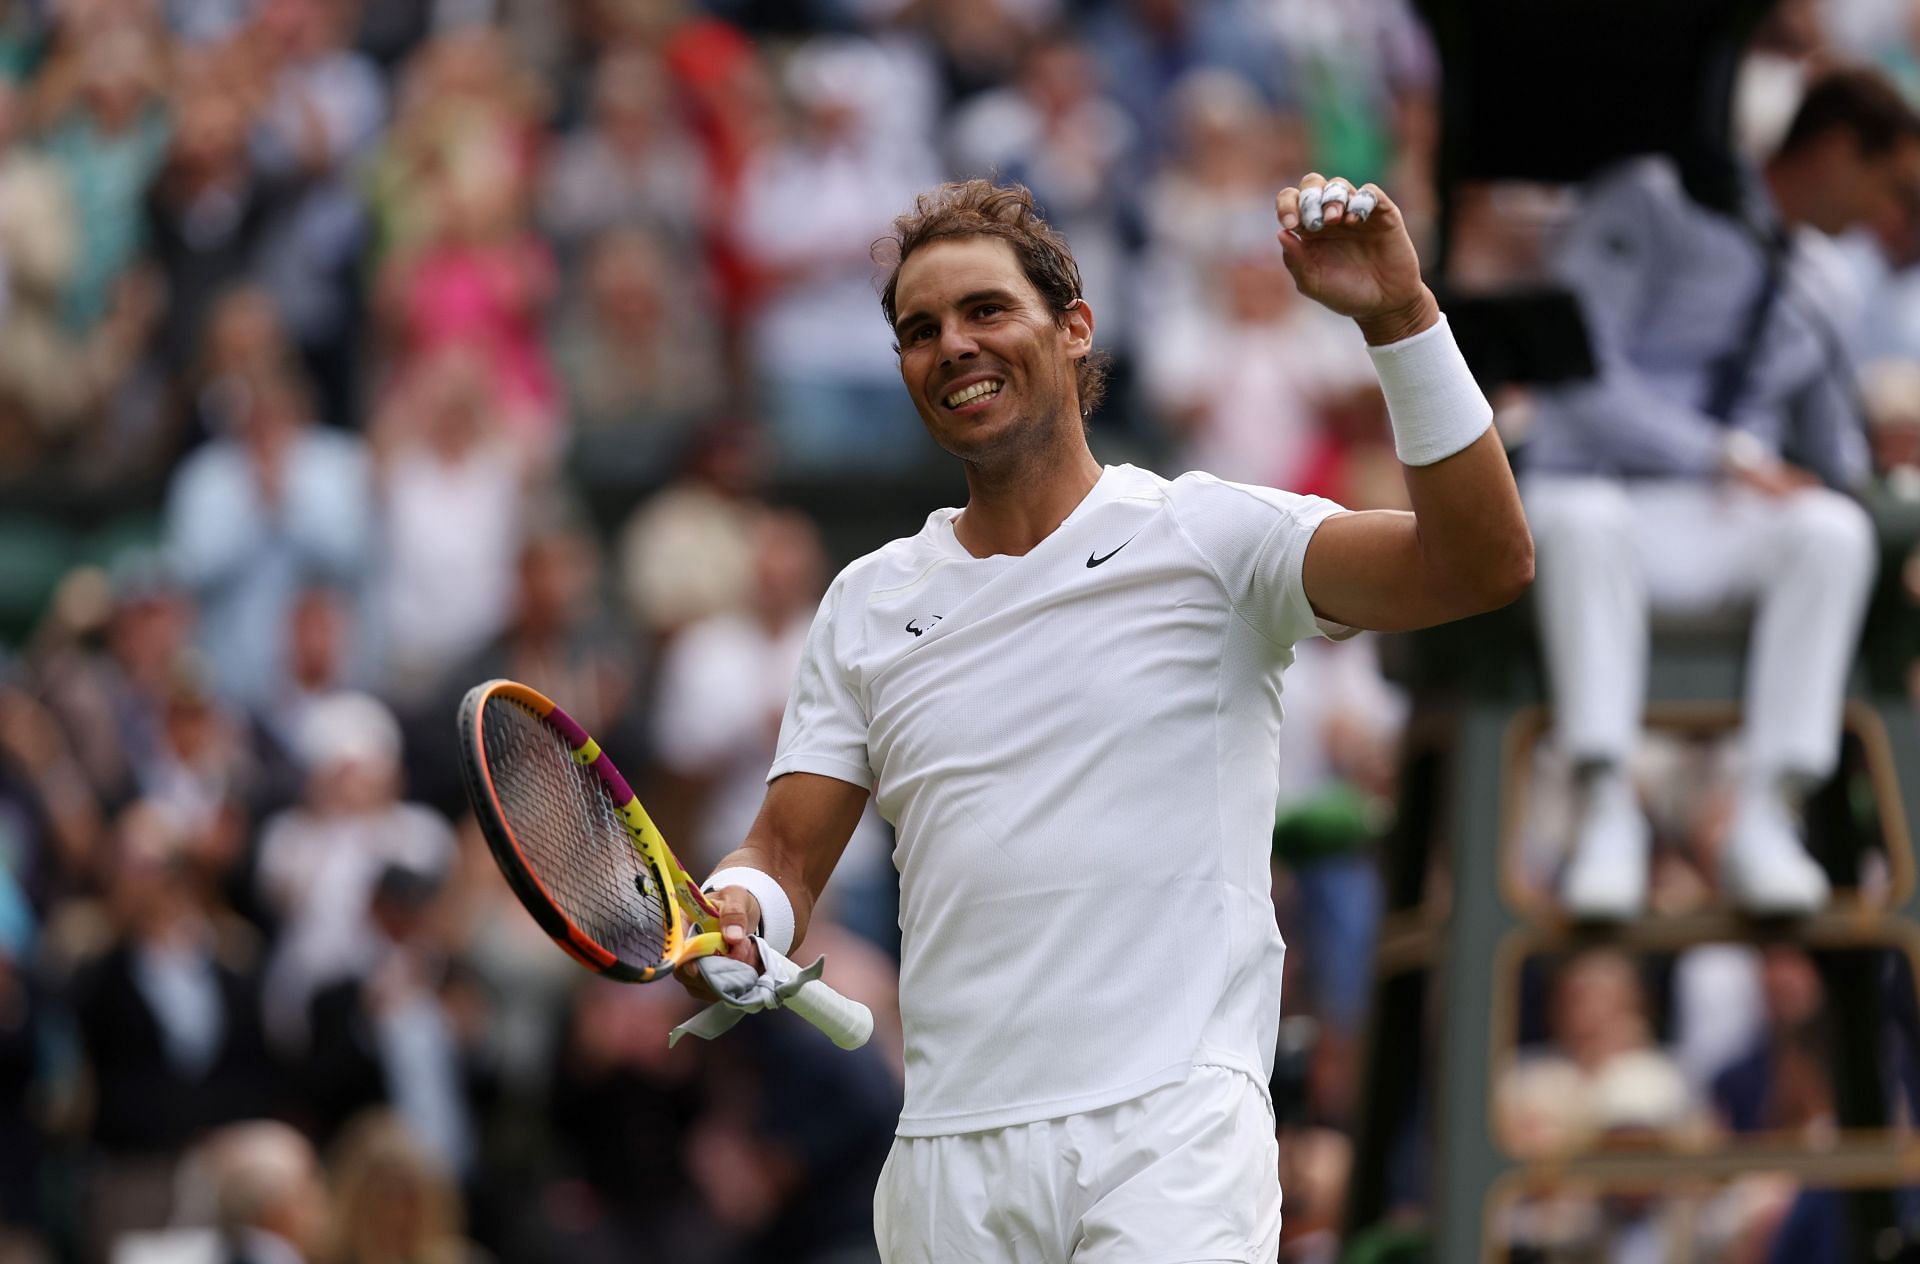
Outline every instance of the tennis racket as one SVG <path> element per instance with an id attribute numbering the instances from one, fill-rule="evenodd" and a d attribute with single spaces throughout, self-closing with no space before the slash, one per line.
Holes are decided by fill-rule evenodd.
<path id="1" fill-rule="evenodd" d="M 491 853 L 518 898 L 550 937 L 581 965 L 612 979 L 643 984 L 669 974 L 681 964 L 725 952 L 716 909 L 676 859 L 619 771 L 584 729 L 542 693 L 515 681 L 493 680 L 471 688 L 460 705 L 461 761 L 466 790 Z M 846 1049 L 860 1046 L 872 1032 L 869 1010 L 814 979 L 783 1003 Z"/>

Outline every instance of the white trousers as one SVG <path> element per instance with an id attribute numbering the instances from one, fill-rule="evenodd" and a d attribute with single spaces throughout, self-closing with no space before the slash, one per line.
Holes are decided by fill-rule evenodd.
<path id="1" fill-rule="evenodd" d="M 1281 1209 L 1275 1118 L 1264 1087 L 1239 1070 L 1201 1064 L 1184 1080 L 1114 1106 L 1069 1117 L 958 1135 L 896 1138 L 875 1193 L 876 1240 L 886 1264 L 1273 1264 L 1278 1255 Z"/>
<path id="2" fill-rule="evenodd" d="M 1698 616 L 1742 607 L 1753 611 L 1741 734 L 1749 775 L 1826 777 L 1836 765 L 1845 689 L 1878 564 L 1877 544 L 1869 515 L 1855 501 L 1826 489 L 1809 489 L 1777 500 L 1743 488 L 1679 480 L 1638 482 L 1559 476 L 1529 476 L 1522 487 L 1537 556 L 1535 591 L 1560 743 L 1574 761 L 1624 761 L 1640 733 L 1646 696 L 1650 617 L 1657 615 Z"/>

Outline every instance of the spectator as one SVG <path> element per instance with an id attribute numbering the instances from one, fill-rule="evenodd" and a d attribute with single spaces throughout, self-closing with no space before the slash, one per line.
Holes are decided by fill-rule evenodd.
<path id="1" fill-rule="evenodd" d="M 1262 206 L 1272 190 L 1310 170 L 1304 125 L 1297 116 L 1270 110 L 1252 83 L 1229 70 L 1209 66 L 1189 73 L 1170 88 L 1166 102 L 1180 140 L 1166 163 L 1152 172 L 1140 197 L 1147 240 L 1146 281 L 1156 295 L 1183 305 L 1198 304 L 1210 288 L 1204 279 L 1209 260 L 1221 241 L 1243 236 L 1249 208 Z"/>
<path id="2" fill-rule="evenodd" d="M 565 140 L 550 162 L 543 183 L 542 220 L 565 257 L 578 258 L 587 242 L 614 228 L 641 229 L 682 256 L 702 245 L 713 207 L 703 160 L 675 117 L 668 78 L 655 57 L 638 50 L 620 50 L 607 55 L 592 73 L 591 113 L 585 125 Z"/>
<path id="3" fill-rule="evenodd" d="M 1107 287 L 1118 287 L 1123 277 L 1124 232 L 1136 210 L 1135 197 L 1139 172 L 1139 135 L 1127 112 L 1103 89 L 1099 66 L 1081 41 L 1058 33 L 1027 45 L 1014 83 L 978 96 L 955 115 L 948 134 L 953 166 L 961 176 L 992 176 L 1030 186 L 1051 223 L 1071 240 L 1088 289 L 1085 298 L 1101 314 L 1099 336 L 1104 346 L 1125 347 L 1129 339 L 1129 305 Z M 1266 198 L 1242 206 L 1259 206 Z"/>
<path id="4" fill-rule="evenodd" d="M 646 751 L 643 734 L 628 728 L 638 668 L 642 661 L 631 638 L 609 621 L 600 600 L 601 568 L 598 542 L 564 511 L 536 507 L 519 550 L 509 619 L 501 633 L 472 656 L 456 662 L 438 678 L 439 691 L 409 715 L 410 744 L 415 756 L 411 769 L 422 797 L 448 811 L 464 809 L 465 795 L 459 780 L 455 726 L 446 721 L 472 684 L 501 676 L 525 682 L 558 701 L 611 750 L 622 751 L 622 765 L 639 766 Z"/>
<path id="5" fill-rule="evenodd" d="M 351 183 L 354 169 L 378 137 L 387 109 L 386 88 L 372 62 L 349 47 L 351 6 L 327 0 L 262 0 L 243 33 L 238 54 L 258 79 L 251 150 L 254 167 L 283 194 L 260 255 L 261 275 L 302 354 L 317 392 L 321 418 L 338 427 L 351 424 L 357 383 L 355 362 L 362 317 L 355 269 L 368 232 L 365 213 Z"/>
<path id="6" fill-rule="evenodd" d="M 461 1199 L 447 1168 L 425 1150 L 397 1116 L 373 1111 L 355 1120 L 339 1140 L 329 1163 L 336 1218 L 336 1244 L 328 1264 L 465 1264 L 476 1259 L 472 1246 L 461 1237 Z"/>
<path id="7" fill-rule="evenodd" d="M 373 437 L 380 518 L 375 601 L 386 694 L 403 705 L 418 702 L 446 664 L 472 656 L 499 634 L 509 614 L 524 511 L 526 468 L 477 350 L 455 346 L 443 350 L 405 381 L 375 419 Z"/>
<path id="8" fill-rule="evenodd" d="M 1302 110 L 1310 136 L 1313 168 L 1349 173 L 1356 182 L 1374 180 L 1397 192 L 1394 199 L 1412 223 L 1424 220 L 1437 121 L 1434 100 L 1438 69 L 1431 43 L 1408 0 L 1361 0 L 1338 6 L 1316 5 L 1310 0 L 1279 0 L 1262 12 L 1272 38 L 1281 48 L 1289 92 Z"/>
<path id="9" fill-rule="evenodd" d="M 0 261 L 4 262 L 4 306 L 0 313 L 0 462 L 16 478 L 43 469 L 70 470 L 79 454 L 105 462 L 115 455 L 101 449 L 108 416 L 156 318 L 159 296 L 143 273 L 126 270 L 127 256 L 106 277 L 85 277 L 99 262 L 84 258 L 94 243 L 80 217 L 84 205 L 70 168 L 89 153 L 77 139 L 78 157 L 36 151 L 18 143 L 26 106 L 19 91 L 0 84 Z M 103 286 L 102 311 L 84 324 L 75 324 L 65 309 L 69 298 L 82 284 Z M 94 231 L 111 233 L 104 220 Z"/>
<path id="10" fill-rule="evenodd" d="M 1640 911 L 1646 892 L 1650 833 L 1625 772 L 1644 703 L 1648 612 L 1696 612 L 1744 601 L 1757 603 L 1744 726 L 1745 775 L 1720 875 L 1733 901 L 1756 912 L 1807 913 L 1827 903 L 1826 873 L 1807 855 L 1794 818 L 1803 797 L 1835 768 L 1844 686 L 1878 558 L 1867 514 L 1843 493 L 1865 479 L 1868 454 L 1831 332 L 1848 324 L 1820 277 L 1826 234 L 1864 221 L 1920 178 L 1920 121 L 1891 88 L 1872 74 L 1840 71 L 1813 88 L 1779 152 L 1744 185 L 1739 209 L 1728 215 L 1691 203 L 1673 166 L 1640 159 L 1597 181 L 1559 251 L 1556 271 L 1580 299 L 1599 368 L 1593 381 L 1539 393 L 1525 490 L 1540 557 L 1538 599 L 1561 746 L 1575 763 L 1583 803 L 1561 897 L 1575 915 L 1619 919 Z"/>
<path id="11" fill-rule="evenodd" d="M 586 254 L 580 294 L 555 335 L 555 354 L 565 385 L 570 412 L 571 468 L 589 486 L 615 484 L 626 499 L 637 488 L 653 489 L 666 482 L 689 442 L 692 429 L 721 402 L 725 380 L 720 361 L 720 336 L 709 306 L 696 300 L 712 297 L 705 278 L 668 254 L 657 238 L 638 228 L 616 228 L 593 240 Z"/>
<path id="12" fill-rule="evenodd" d="M 1762 955 L 1760 948 L 1745 944 L 1716 943 L 1699 945 L 1675 954 L 1670 982 L 1671 1046 L 1696 1095 L 1711 1102 L 1713 1080 L 1762 1039 L 1765 1011 L 1761 979 Z"/>
<path id="13" fill-rule="evenodd" d="M 87 872 L 95 861 L 95 843 L 102 812 L 53 712 L 20 686 L 0 679 L 0 819 L 8 823 L 0 835 L 0 870 L 8 873 L 0 900 L 0 953 L 13 925 L 7 910 L 13 898 L 22 898 L 43 909 L 73 874 Z"/>
<path id="14" fill-rule="evenodd" d="M 387 159 L 394 246 L 384 259 L 379 284 L 383 314 L 396 345 L 391 392 L 405 394 L 414 374 L 428 371 L 446 350 L 465 349 L 485 368 L 488 390 L 508 425 L 508 433 L 531 462 L 546 463 L 558 452 L 560 409 L 557 383 L 539 327 L 556 282 L 552 254 L 532 229 L 529 206 L 534 169 L 533 102 L 516 98 L 501 86 L 522 82 L 498 33 L 465 30 L 443 37 L 425 57 Z M 453 94 L 451 101 L 416 95 L 431 88 Z"/>
<path id="15" fill-rule="evenodd" d="M 936 71 L 947 105 L 961 105 L 977 94 L 1003 86 L 1015 76 L 1021 53 L 1029 41 L 1040 34 L 1039 24 L 1055 7 L 1045 2 L 1032 3 L 1027 0 L 932 0 L 918 7 L 917 19 L 930 41 Z"/>
<path id="16" fill-rule="evenodd" d="M 667 1045 L 666 1034 L 695 1011 L 690 997 L 662 987 L 627 988 L 595 979 L 577 991 L 561 1043 L 549 1111 L 569 1168 L 578 1172 L 593 1194 L 572 1222 L 568 1258 L 623 1259 L 647 1250 L 671 1259 L 706 1251 L 720 1234 L 697 1193 L 685 1139 L 705 1107 L 706 1085 L 701 1074 L 704 1051 Z M 637 1183 L 630 1174 L 644 1167 L 651 1179 Z"/>
<path id="17" fill-rule="evenodd" d="M 1381 916 L 1382 894 L 1373 850 L 1393 812 L 1397 751 L 1407 703 L 1382 676 L 1376 640 L 1362 635 L 1349 641 L 1301 643 L 1296 662 L 1302 666 L 1289 689 L 1287 721 L 1281 730 L 1282 773 L 1273 838 L 1275 855 L 1288 869 L 1295 895 L 1282 903 L 1281 924 L 1303 976 L 1287 997 L 1290 1013 L 1312 1013 L 1321 1023 L 1310 1088 L 1318 1119 L 1344 1124 L 1350 1120 L 1358 1049 L 1372 984 L 1372 955 Z"/>
<path id="18" fill-rule="evenodd" d="M 576 83 L 586 77 L 584 57 L 602 47 L 611 47 L 619 41 L 603 46 L 584 38 L 581 5 L 554 6 L 543 0 L 486 0 L 479 4 L 454 2 L 437 5 L 431 17 L 443 27 L 462 22 L 470 24 L 489 23 L 504 31 L 518 64 L 525 66 L 530 79 L 543 83 Z"/>
<path id="19" fill-rule="evenodd" d="M 681 854 L 696 870 L 709 869 L 745 837 L 759 810 L 789 690 L 825 581 L 825 563 L 816 528 L 798 512 L 768 511 L 752 524 L 753 576 L 745 607 L 714 614 L 683 629 L 671 640 L 660 661 L 652 714 L 653 744 L 662 766 L 697 786 L 698 806 Z M 823 900 L 820 912 L 890 947 L 895 939 L 897 879 L 888 860 L 892 845 L 889 831 L 869 804 L 843 855 L 834 891 Z"/>
<path id="20" fill-rule="evenodd" d="M 1525 1052 L 1501 1079 L 1496 1089 L 1496 1115 L 1501 1139 L 1514 1154 L 1536 1159 L 1566 1153 L 1612 1140 L 1675 1138 L 1698 1132 L 1698 1110 L 1678 1065 L 1656 1045 L 1643 988 L 1634 962 L 1615 950 L 1591 949 L 1563 963 L 1553 975 L 1547 1009 L 1548 1044 Z"/>
<path id="21" fill-rule="evenodd" d="M 244 705 L 262 704 L 279 694 L 284 678 L 283 639 L 288 608 L 301 588 L 319 577 L 356 590 L 366 575 L 372 515 L 366 451 L 359 439 L 315 427 L 303 381 L 287 368 L 248 372 L 228 388 L 222 434 L 190 455 L 175 473 L 167 497 L 167 535 L 173 564 L 185 585 L 199 597 L 202 614 L 200 643 L 217 687 L 225 698 Z"/>
<path id="22" fill-rule="evenodd" d="M 712 1079 L 725 1086 L 689 1132 L 687 1165 L 720 1226 L 741 1240 L 741 1258 L 790 1261 L 794 1264 L 846 1264 L 879 1259 L 874 1252 L 870 1191 L 885 1161 L 900 1100 L 899 1083 L 884 1073 L 875 1050 L 836 1051 L 792 1015 L 779 1014 L 761 1025 L 754 1040 L 726 1048 L 727 1063 Z"/>
<path id="23" fill-rule="evenodd" d="M 213 833 L 233 827 L 229 808 L 254 801 L 261 788 L 261 767 L 250 744 L 245 715 L 215 698 L 199 670 L 189 662 L 180 664 L 166 694 L 158 744 L 147 760 L 134 768 L 135 780 L 143 796 L 165 806 L 190 830 Z"/>
<path id="24" fill-rule="evenodd" d="M 129 557 L 110 578 L 96 571 L 77 571 L 64 584 L 34 646 L 33 669 L 45 700 L 61 723 L 92 793 L 109 806 L 123 805 L 138 794 L 137 773 L 158 759 L 169 696 L 188 655 L 195 619 L 193 603 L 157 557 Z"/>
<path id="25" fill-rule="evenodd" d="M 388 1105 L 437 1166 L 450 1174 L 465 1174 L 476 1157 L 475 1127 L 468 1099 L 465 1049 L 453 1011 L 443 993 L 449 984 L 447 962 L 434 933 L 433 916 L 444 873 L 391 862 L 382 869 L 371 889 L 360 942 L 345 974 L 327 981 L 313 995 L 309 1012 L 304 1097 L 323 1145 L 341 1135 L 349 1120 L 372 1106 Z M 370 1237 L 350 1244 L 349 1258 L 362 1259 L 394 1226 L 369 1225 Z"/>
<path id="26" fill-rule="evenodd" d="M 450 829 L 441 816 L 400 798 L 400 735 L 397 723 L 384 705 L 363 694 L 344 693 L 327 698 L 311 708 L 302 727 L 300 753 L 308 777 L 304 803 L 267 821 L 261 833 L 256 880 L 261 904 L 277 925 L 278 947 L 271 969 L 274 1034 L 289 1049 L 302 1047 L 306 1010 L 317 986 L 365 970 L 377 942 L 368 920 L 372 895 L 381 875 L 390 865 L 429 875 L 443 872 L 454 850 Z"/>
<path id="27" fill-rule="evenodd" d="M 554 284 L 550 259 L 541 246 L 507 222 L 503 188 L 473 188 L 450 218 L 452 236 L 423 252 L 390 277 L 401 357 L 386 408 L 415 388 L 414 375 L 430 375 L 453 354 L 466 353 L 481 369 L 487 394 L 519 456 L 519 465 L 542 469 L 555 462 L 561 443 L 558 386 L 537 322 Z"/>
<path id="28" fill-rule="evenodd" d="M 645 29 L 625 36 L 644 45 L 659 47 L 685 108 L 689 129 L 700 149 L 714 201 L 713 224 L 719 231 L 709 233 L 708 265 L 719 289 L 721 317 L 730 335 L 737 334 L 756 306 L 762 282 L 754 273 L 750 248 L 734 240 L 728 228 L 737 217 L 747 168 L 780 139 L 784 118 L 772 72 L 750 40 L 733 26 L 714 18 L 687 20 L 669 34 Z M 683 16 L 673 4 L 650 16 L 643 8 L 596 5 L 604 24 L 622 29 L 631 24 L 649 26 L 649 17 L 677 22 Z"/>
<path id="29" fill-rule="evenodd" d="M 381 228 L 375 262 L 384 269 L 391 258 L 405 260 L 447 234 L 446 213 L 476 189 L 507 203 L 504 210 L 517 226 L 526 216 L 540 151 L 539 125 L 548 107 L 545 92 L 515 58 L 512 45 L 500 32 L 483 24 L 464 24 L 442 31 L 418 50 L 405 69 L 394 123 L 370 172 L 373 203 Z"/>
<path id="30" fill-rule="evenodd" d="M 265 289 L 247 279 L 227 288 L 212 299 L 190 360 L 185 361 L 175 389 L 184 415 L 180 424 L 183 449 L 224 434 L 233 410 L 244 397 L 249 376 L 274 373 L 295 360 L 298 353 L 270 295 Z"/>
<path id="31" fill-rule="evenodd" d="M 1768 945 L 1762 957 L 1761 982 L 1765 1005 L 1764 1027 L 1757 1042 L 1713 1079 L 1713 1099 L 1728 1127 L 1735 1132 L 1767 1131 L 1794 1134 L 1815 1139 L 1834 1125 L 1824 1018 L 1824 991 L 1818 971 L 1805 952 L 1788 944 Z"/>
<path id="32" fill-rule="evenodd" d="M 738 423 L 721 423 L 695 435 L 685 468 L 677 479 L 636 507 L 619 531 L 620 581 L 630 620 L 663 636 L 700 618 L 744 608 L 751 584 L 753 550 L 750 531 L 761 507 L 756 497 L 760 448 L 753 430 Z"/>
<path id="33" fill-rule="evenodd" d="M 568 699 L 568 712 L 595 733 L 612 733 L 628 703 L 634 675 L 633 652 L 607 623 L 600 602 L 600 554 L 594 538 L 570 519 L 534 521 L 521 545 L 512 611 L 502 634 L 452 674 L 462 692 L 472 683 L 498 675 L 526 682 L 556 698 Z"/>
<path id="34" fill-rule="evenodd" d="M 319 1264 L 330 1221 L 327 1194 L 312 1147 L 299 1133 L 284 1124 L 257 1121 L 232 1125 L 210 1136 L 201 1153 L 214 1193 L 217 1221 L 226 1253 L 221 1264 Z"/>
<path id="35" fill-rule="evenodd" d="M 354 641 L 354 610 L 351 594 L 322 582 L 305 586 L 292 603 L 285 632 L 286 666 L 282 691 L 255 713 L 263 746 L 275 757 L 296 763 L 300 757 L 302 733 L 316 706 L 357 684 L 350 657 Z"/>
<path id="36" fill-rule="evenodd" d="M 165 157 L 170 128 L 163 49 L 156 32 L 136 22 L 105 25 L 82 36 L 78 28 L 66 31 L 74 43 L 63 45 L 62 55 L 73 58 L 76 89 L 73 99 L 55 115 L 41 144 L 57 164 L 72 198 L 79 235 L 73 268 L 61 291 L 61 317 L 68 331 L 82 335 L 106 317 L 113 303 L 115 287 L 144 244 L 142 209 L 146 191 Z"/>
<path id="37" fill-rule="evenodd" d="M 906 206 L 936 175 L 917 148 L 902 145 L 879 127 L 867 86 L 886 73 L 884 55 L 866 42 L 819 39 L 798 49 L 787 67 L 786 84 L 797 114 L 791 139 L 762 153 L 745 170 L 734 229 L 738 248 L 765 288 L 749 332 L 759 399 L 783 471 L 803 475 L 843 473 L 850 468 L 896 473 L 921 465 L 932 450 L 914 413 L 901 397 L 889 333 L 877 307 L 872 244 L 886 228 L 886 208 Z"/>
<path id="38" fill-rule="evenodd" d="M 1362 339 L 1319 305 L 1302 301 L 1273 249 L 1265 217 L 1242 216 L 1228 231 L 1224 223 L 1202 262 L 1199 303 L 1171 302 L 1153 312 L 1141 359 L 1145 390 L 1177 437 L 1176 464 L 1256 485 L 1301 488 L 1325 459 L 1322 415 L 1349 396 L 1378 393 Z"/>
<path id="39" fill-rule="evenodd" d="M 490 855 L 477 825 L 469 815 L 458 830 L 459 858 L 453 872 L 448 923 L 459 971 L 473 979 L 488 999 L 488 1021 L 480 1037 L 479 1060 L 496 1073 L 507 1113 L 537 1115 L 544 1109 L 558 1043 L 554 1034 L 564 1028 L 575 988 L 583 981 L 576 962 L 554 948 L 553 942 L 521 905 Z"/>
<path id="40" fill-rule="evenodd" d="M 1885 475 L 1894 493 L 1907 500 L 1920 499 L 1920 360 L 1892 359 L 1875 362 L 1863 368 L 1862 392 L 1869 420 L 1875 467 Z"/>
<path id="41" fill-rule="evenodd" d="M 1822 11 L 1848 6 L 1830 6 L 1818 0 L 1780 0 L 1763 15 L 1745 45 L 1734 86 L 1732 104 L 1734 144 L 1739 152 L 1757 161 L 1778 148 L 1812 79 L 1817 77 L 1829 58 Z"/>
<path id="42" fill-rule="evenodd" d="M 390 0 L 385 4 L 359 6 L 354 46 L 373 60 L 389 81 L 402 71 L 407 61 L 431 35 L 438 7 L 434 0 Z"/>
<path id="43" fill-rule="evenodd" d="M 187 365 L 201 350 L 204 327 L 220 296 L 241 283 L 261 265 L 260 248 L 276 209 L 273 195 L 249 162 L 244 86 L 230 63 L 232 55 L 203 52 L 183 56 L 181 86 L 175 97 L 175 126 L 169 153 L 147 200 L 147 228 L 154 260 L 166 282 L 166 317 L 161 326 L 157 352 L 164 365 Z"/>
<path id="44" fill-rule="evenodd" d="M 1227 0 L 1128 0 L 1105 8 L 1086 23 L 1089 44 L 1105 68 L 1105 81 L 1132 117 L 1150 154 L 1160 156 L 1170 153 L 1175 137 L 1171 119 L 1161 105 L 1172 86 L 1188 73 L 1204 66 L 1230 70 L 1255 85 L 1267 102 L 1278 104 L 1286 99 L 1280 50 L 1268 31 L 1249 16 L 1257 11 Z"/>
<path id="45" fill-rule="evenodd" d="M 80 968 L 73 986 L 75 1016 L 97 1096 L 90 1134 L 96 1157 L 88 1197 L 89 1259 L 102 1260 L 118 1233 L 165 1224 L 173 1203 L 176 1161 L 205 1128 L 269 1113 L 278 1107 L 278 1070 L 266 1044 L 260 1014 L 260 976 L 233 921 L 210 901 L 211 889 L 193 863 L 194 840 L 163 807 L 140 802 L 123 813 L 116 823 L 108 890 L 115 934 L 106 951 Z"/>
<path id="46" fill-rule="evenodd" d="M 768 510 L 750 527 L 753 578 L 743 604 L 691 623 L 675 635 L 661 657 L 657 677 L 657 696 L 651 711 L 654 742 L 663 766 L 699 785 L 702 805 L 684 838 L 685 854 L 695 869 L 709 868 L 744 837 L 758 811 L 787 693 L 825 578 L 819 540 L 813 526 L 798 514 Z"/>

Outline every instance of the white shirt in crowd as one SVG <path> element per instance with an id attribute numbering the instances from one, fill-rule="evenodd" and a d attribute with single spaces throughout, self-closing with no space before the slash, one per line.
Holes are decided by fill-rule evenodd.
<path id="1" fill-rule="evenodd" d="M 390 690 L 401 697 L 414 697 L 437 682 L 447 667 L 479 651 L 503 629 L 514 595 L 521 528 L 521 474 L 513 451 L 503 444 L 481 444 L 451 462 L 416 447 L 394 454 L 383 486 L 382 557 L 377 589 L 384 634 L 382 649 Z"/>
<path id="2" fill-rule="evenodd" d="M 381 951 L 367 912 L 382 871 L 392 864 L 423 873 L 445 873 L 453 861 L 455 846 L 452 831 L 438 813 L 417 804 L 398 803 L 368 813 L 325 816 L 293 808 L 268 820 L 263 828 L 257 882 L 262 897 L 283 920 L 281 943 L 269 965 L 266 1018 L 271 1036 L 292 1045 L 304 1038 L 307 1007 L 318 986 L 340 978 L 365 973 Z"/>
<path id="3" fill-rule="evenodd" d="M 917 191 L 928 186 L 930 172 L 922 156 L 869 134 L 829 147 L 778 147 L 748 166 L 743 176 L 735 234 L 743 254 L 757 267 L 792 279 L 771 288 L 753 316 L 749 337 L 755 365 L 773 379 L 827 379 L 889 384 L 898 378 L 890 331 L 877 306 L 876 266 L 869 255 L 873 240 L 885 234 L 887 216 L 874 209 L 910 205 Z"/>

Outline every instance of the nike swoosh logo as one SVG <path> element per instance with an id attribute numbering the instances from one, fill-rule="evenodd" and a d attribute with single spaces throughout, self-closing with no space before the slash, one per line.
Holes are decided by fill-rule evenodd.
<path id="1" fill-rule="evenodd" d="M 1096 556 L 1091 553 L 1085 565 L 1089 568 L 1097 567 L 1113 557 L 1130 543 L 1133 537 L 1129 537 L 1125 542 L 1104 556 Z"/>

